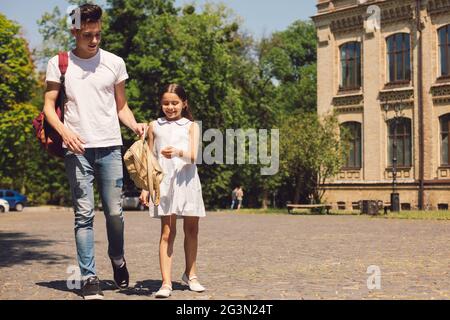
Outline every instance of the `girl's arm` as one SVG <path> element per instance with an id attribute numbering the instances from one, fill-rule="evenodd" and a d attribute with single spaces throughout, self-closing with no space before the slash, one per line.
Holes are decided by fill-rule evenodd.
<path id="1" fill-rule="evenodd" d="M 192 164 L 196 163 L 197 158 L 198 154 L 199 142 L 200 131 L 199 127 L 197 123 L 193 122 L 190 127 L 189 132 L 189 150 L 179 150 L 178 157 Z"/>
<path id="2" fill-rule="evenodd" d="M 162 150 L 161 149 L 161 154 L 165 157 L 169 159 L 176 157 L 178 157 L 188 163 L 192 164 L 196 163 L 198 152 L 199 143 L 200 131 L 199 127 L 197 123 L 193 122 L 189 129 L 189 150 L 185 150 L 177 149 L 173 147 L 168 147 Z"/>

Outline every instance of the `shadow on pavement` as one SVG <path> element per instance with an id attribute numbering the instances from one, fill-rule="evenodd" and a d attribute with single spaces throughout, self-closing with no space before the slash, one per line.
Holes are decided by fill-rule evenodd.
<path id="1" fill-rule="evenodd" d="M 6 232 L 0 231 L 0 268 L 13 266 L 19 264 L 28 264 L 34 261 L 42 262 L 48 264 L 55 264 L 61 261 L 71 259 L 69 256 L 42 251 L 42 247 L 49 247 L 57 241 L 37 239 L 31 237 L 25 233 L 11 232 Z"/>
<path id="2" fill-rule="evenodd" d="M 36 285 L 48 288 L 66 292 L 71 292 L 81 297 L 81 295 L 80 290 L 76 289 L 69 289 L 67 285 L 67 281 L 65 280 L 55 280 L 57 281 L 44 282 L 40 282 L 36 283 Z"/>
<path id="3" fill-rule="evenodd" d="M 120 290 L 119 293 L 127 295 L 150 296 L 155 293 L 159 290 L 162 284 L 162 280 L 145 280 L 143 281 L 137 281 L 134 287 L 129 288 L 124 290 Z M 187 289 L 187 286 L 183 285 L 177 281 L 172 283 L 173 290 L 177 290 L 181 291 Z"/>
<path id="4" fill-rule="evenodd" d="M 36 283 L 36 285 L 48 288 L 66 292 L 71 292 L 81 297 L 81 290 L 77 288 L 71 289 L 68 287 L 67 280 L 57 280 L 53 281 L 45 282 L 40 282 Z M 113 281 L 111 280 L 100 280 L 100 286 L 102 291 L 113 291 L 118 290 Z"/>

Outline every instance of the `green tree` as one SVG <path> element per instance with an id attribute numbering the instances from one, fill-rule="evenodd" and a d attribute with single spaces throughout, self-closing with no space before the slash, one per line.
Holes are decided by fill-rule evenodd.
<path id="1" fill-rule="evenodd" d="M 275 33 L 271 36 L 251 43 L 252 49 L 247 57 L 238 82 L 246 108 L 250 115 L 251 127 L 266 129 L 273 129 L 281 127 L 286 116 L 297 110 L 305 110 L 312 111 L 316 109 L 316 39 L 314 26 L 310 22 L 296 21 L 287 30 Z M 289 175 L 281 173 L 273 176 L 260 176 L 259 171 L 262 166 L 252 166 L 238 172 L 238 176 L 243 176 L 247 186 L 251 190 L 250 194 L 258 199 L 251 199 L 254 205 L 266 207 L 273 193 L 285 194 L 282 185 L 286 184 L 286 189 L 290 189 L 291 179 Z"/>
<path id="2" fill-rule="evenodd" d="M 261 58 L 265 72 L 273 77 L 277 83 L 277 107 L 287 112 L 291 112 L 300 110 L 312 112 L 316 110 L 316 65 L 317 55 L 316 48 L 317 44 L 316 31 L 314 24 L 309 21 L 297 21 L 289 26 L 287 30 L 274 33 L 269 39 L 263 39 L 260 44 L 263 54 Z"/>
<path id="3" fill-rule="evenodd" d="M 27 47 L 27 43 L 20 35 L 20 28 L 0 13 L 0 110 L 1 114 L 0 121 L 0 144 L 2 148 L 0 155 L 0 187 L 15 189 L 25 193 L 32 204 L 59 203 L 67 201 L 68 197 L 62 161 L 49 158 L 45 151 L 41 150 L 34 133 L 31 123 L 32 119 L 37 116 L 42 106 L 42 86 L 37 86 L 37 76 L 34 70 L 34 65 Z"/>
<path id="4" fill-rule="evenodd" d="M 8 110 L 3 112 L 0 118 L 0 144 L 2 148 L 0 155 L 0 187 L 15 189 L 27 195 L 29 201 L 33 204 L 44 204 L 49 203 L 62 204 L 68 201 L 69 197 L 68 187 L 64 173 L 63 162 L 58 159 L 52 158 L 43 150 L 37 142 L 31 123 L 32 119 L 38 115 L 39 111 L 35 106 L 28 104 L 16 104 Z"/>
<path id="5" fill-rule="evenodd" d="M 28 45 L 25 39 L 20 36 L 20 27 L 16 24 L 6 18 L 7 17 L 0 12 L 0 111 L 4 111 L 16 103 L 26 102 L 32 97 L 32 89 L 36 82 L 34 75 L 34 66 L 28 49 Z"/>
<path id="6" fill-rule="evenodd" d="M 340 141 L 338 123 L 336 117 L 330 115 L 320 120 L 316 113 L 298 113 L 284 119 L 281 129 L 281 165 L 287 176 L 290 176 L 292 185 L 295 186 L 292 201 L 297 204 L 301 200 L 305 201 L 309 196 L 313 196 L 315 202 L 320 203 L 324 195 L 324 191 L 320 186 L 324 184 L 328 179 L 336 175 L 342 167 L 343 161 L 344 148 Z"/>

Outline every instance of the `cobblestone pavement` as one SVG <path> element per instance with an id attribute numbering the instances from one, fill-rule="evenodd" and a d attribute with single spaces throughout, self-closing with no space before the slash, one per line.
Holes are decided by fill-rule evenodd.
<path id="1" fill-rule="evenodd" d="M 208 291 L 200 294 L 188 291 L 180 282 L 184 264 L 182 221 L 178 221 L 178 228 L 173 269 L 174 291 L 171 299 L 237 299 L 241 300 L 270 299 L 450 299 L 449 259 L 450 255 L 450 223 L 441 221 L 394 220 L 376 219 L 366 216 L 319 216 L 251 215 L 224 213 L 211 213 L 201 221 L 198 258 L 199 278 Z M 0 215 L 0 299 L 81 299 L 76 291 L 67 289 L 68 268 L 76 263 L 73 229 L 73 218 L 70 210 L 56 210 L 27 208 L 23 213 L 12 212 Z M 131 276 L 130 290 L 116 291 L 112 284 L 112 272 L 108 257 L 104 216 L 98 211 L 95 224 L 97 267 L 106 299 L 152 299 L 161 282 L 158 258 L 159 220 L 149 218 L 146 212 L 125 212 L 126 230 L 126 256 Z M 381 288 L 369 290 L 367 284 L 368 277 L 367 268 L 372 265 L 379 266 L 381 273 Z"/>

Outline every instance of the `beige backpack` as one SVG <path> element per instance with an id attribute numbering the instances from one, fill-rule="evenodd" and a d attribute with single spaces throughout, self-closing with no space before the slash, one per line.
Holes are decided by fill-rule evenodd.
<path id="1" fill-rule="evenodd" d="M 147 129 L 144 133 L 144 138 L 137 141 L 127 150 L 124 156 L 124 162 L 130 176 L 137 188 L 149 191 L 152 201 L 155 206 L 159 206 L 160 202 L 160 184 L 163 178 L 164 174 L 161 167 L 147 143 Z"/>

